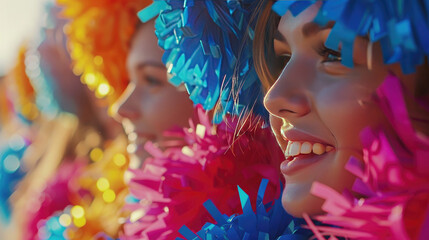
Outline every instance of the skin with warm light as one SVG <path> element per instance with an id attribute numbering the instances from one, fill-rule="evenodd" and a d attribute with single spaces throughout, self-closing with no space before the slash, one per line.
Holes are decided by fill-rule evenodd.
<path id="1" fill-rule="evenodd" d="M 157 44 L 157 40 L 154 27 L 154 20 L 141 25 L 134 36 L 127 62 L 127 66 L 130 79 L 130 84 L 115 105 L 116 109 L 117 117 L 122 123 L 130 141 L 129 152 L 134 153 L 142 162 L 149 155 L 144 149 L 144 145 L 148 140 L 157 143 L 165 139 L 163 132 L 175 126 L 187 126 L 189 118 L 193 115 L 193 105 L 186 90 L 173 86 L 168 82 L 167 71 L 162 61 L 163 50 Z"/>
<path id="2" fill-rule="evenodd" d="M 290 214 L 300 217 L 304 212 L 313 215 L 322 213 L 321 206 L 324 201 L 310 194 L 311 185 L 316 181 L 328 185 L 341 193 L 345 189 L 350 189 L 355 179 L 344 167 L 352 155 L 362 160 L 362 147 L 359 134 L 366 127 L 384 126 L 390 132 L 388 121 L 373 98 L 377 88 L 383 81 L 390 71 L 400 78 L 406 90 L 414 92 L 416 85 L 416 74 L 405 75 L 401 72 L 399 64 L 384 65 L 380 46 L 375 43 L 369 57 L 368 53 L 369 41 L 365 38 L 357 38 L 354 47 L 354 68 L 348 68 L 341 64 L 341 53 L 327 48 L 324 44 L 332 28 L 332 23 L 325 27 L 321 27 L 312 22 L 321 6 L 316 3 L 294 18 L 289 11 L 281 18 L 276 34 L 272 38 L 276 55 L 282 57 L 285 61 L 280 75 L 269 90 L 265 98 L 265 105 L 271 115 L 271 125 L 280 146 L 285 154 L 285 160 L 280 167 L 286 179 L 286 183 L 282 199 L 283 205 Z M 406 100 L 411 119 L 422 113 L 413 98 L 411 93 Z M 428 127 L 415 124 L 416 128 L 427 134 Z"/>

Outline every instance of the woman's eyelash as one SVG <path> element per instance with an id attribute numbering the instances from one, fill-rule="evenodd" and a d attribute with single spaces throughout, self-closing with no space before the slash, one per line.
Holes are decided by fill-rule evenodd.
<path id="1" fill-rule="evenodd" d="M 323 57 L 323 62 L 335 62 L 340 61 L 342 60 L 340 52 L 327 48 L 326 46 L 322 44 L 317 50 L 318 54 Z"/>
<path id="2" fill-rule="evenodd" d="M 291 54 L 290 53 L 286 53 L 288 54 L 277 55 L 278 62 L 280 62 L 283 68 L 285 66 L 290 59 L 291 58 Z"/>
<path id="3" fill-rule="evenodd" d="M 146 82 L 150 84 L 151 85 L 155 85 L 157 86 L 162 85 L 162 82 L 156 78 L 151 76 L 146 76 L 145 78 Z"/>
<path id="4" fill-rule="evenodd" d="M 328 48 L 323 44 L 321 44 L 316 50 L 319 55 L 323 58 L 323 63 L 328 62 L 341 62 L 342 58 L 341 57 L 341 53 L 332 49 Z M 281 66 L 279 67 L 284 67 L 288 62 L 293 54 L 287 53 L 284 54 L 279 54 L 275 57 L 277 57 L 277 61 L 276 62 Z"/>

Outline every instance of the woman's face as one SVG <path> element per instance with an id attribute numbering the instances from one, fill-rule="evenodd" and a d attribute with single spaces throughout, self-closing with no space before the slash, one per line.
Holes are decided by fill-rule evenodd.
<path id="1" fill-rule="evenodd" d="M 172 85 L 168 82 L 166 69 L 162 62 L 163 51 L 157 44 L 157 39 L 154 32 L 154 22 L 152 21 L 140 26 L 135 35 L 131 47 L 127 62 L 127 66 L 130 78 L 130 84 L 115 105 L 117 116 L 122 123 L 130 141 L 129 150 L 142 160 L 146 158 L 147 154 L 143 147 L 146 141 L 150 140 L 156 143 L 164 139 L 163 132 L 175 126 L 186 126 L 193 112 L 193 105 L 186 91 L 180 90 Z"/>
<path id="2" fill-rule="evenodd" d="M 368 39 L 362 38 L 357 38 L 354 46 L 354 68 L 348 68 L 342 65 L 340 53 L 326 48 L 324 44 L 330 32 L 332 23 L 323 28 L 312 22 L 319 8 L 319 4 L 315 4 L 294 18 L 289 12 L 282 17 L 274 37 L 274 46 L 276 54 L 284 57 L 288 60 L 281 74 L 275 83 L 269 90 L 265 98 L 265 105 L 271 114 L 271 125 L 279 144 L 284 152 L 286 160 L 281 164 L 281 170 L 286 180 L 282 201 L 286 210 L 293 215 L 300 216 L 305 212 L 311 215 L 321 213 L 322 200 L 309 193 L 313 182 L 317 181 L 333 188 L 340 192 L 352 186 L 354 178 L 344 167 L 351 156 L 362 159 L 362 147 L 359 136 L 362 129 L 369 126 L 388 126 L 387 120 L 373 99 L 375 91 L 390 71 L 403 79 L 411 79 L 412 75 L 405 76 L 401 75 L 400 68 L 396 65 L 387 66 L 383 64 L 381 51 L 378 45 L 374 45 L 370 64 L 367 60 Z M 409 80 L 408 86 L 414 82 Z"/>

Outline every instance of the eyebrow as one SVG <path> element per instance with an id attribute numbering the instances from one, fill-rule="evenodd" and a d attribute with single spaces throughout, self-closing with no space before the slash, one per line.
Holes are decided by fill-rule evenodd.
<path id="1" fill-rule="evenodd" d="M 318 24 L 314 22 L 305 23 L 302 29 L 302 33 L 304 36 L 305 37 L 309 37 L 316 34 L 321 31 L 327 29 L 332 29 L 335 24 L 335 22 L 333 21 L 329 21 L 325 26 L 321 26 Z"/>
<path id="2" fill-rule="evenodd" d="M 149 61 L 147 62 L 146 62 L 138 64 L 137 68 L 140 69 L 142 69 L 148 66 L 150 66 L 166 69 L 166 66 L 164 64 L 157 62 L 153 61 Z"/>
<path id="3" fill-rule="evenodd" d="M 302 32 L 305 37 L 309 37 L 323 30 L 327 29 L 331 29 L 335 24 L 335 22 L 333 21 L 329 21 L 326 25 L 322 27 L 316 23 L 315 22 L 311 22 L 304 24 L 303 29 L 302 27 Z M 287 43 L 287 41 L 284 35 L 277 29 L 276 29 L 274 33 L 274 39 L 283 42 Z"/>

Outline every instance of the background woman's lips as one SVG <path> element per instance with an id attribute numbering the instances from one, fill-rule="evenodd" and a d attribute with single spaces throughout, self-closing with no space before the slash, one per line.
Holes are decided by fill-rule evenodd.
<path id="1" fill-rule="evenodd" d="M 137 135 L 137 139 L 142 139 L 152 141 L 157 138 L 156 137 L 154 134 L 153 134 L 142 132 L 135 132 Z"/>
<path id="2" fill-rule="evenodd" d="M 127 151 L 130 153 L 134 153 L 137 151 L 142 151 L 144 150 L 144 146 L 147 141 L 154 141 L 156 138 L 156 136 L 152 134 L 145 133 L 139 132 L 134 132 L 134 131 L 127 134 L 128 138 L 128 144 Z"/>

